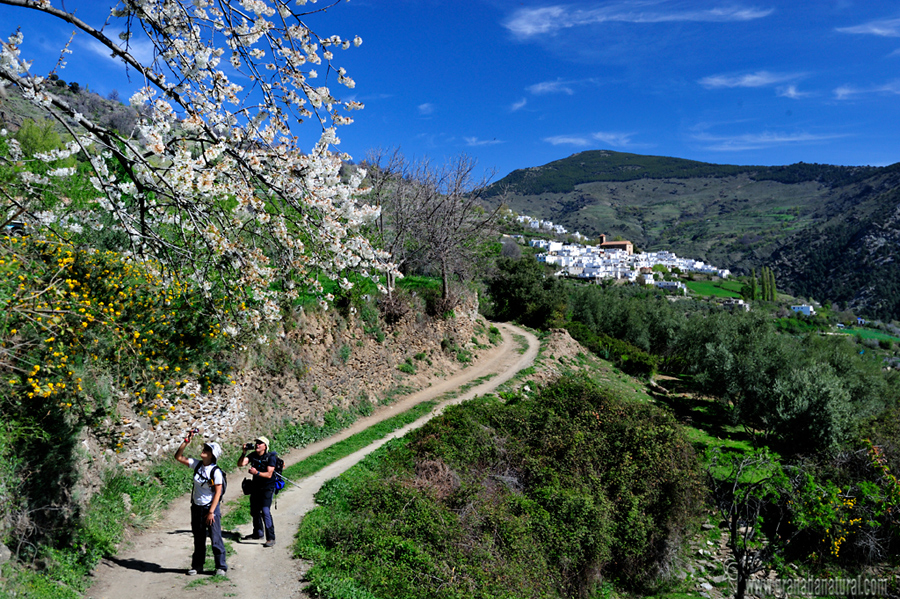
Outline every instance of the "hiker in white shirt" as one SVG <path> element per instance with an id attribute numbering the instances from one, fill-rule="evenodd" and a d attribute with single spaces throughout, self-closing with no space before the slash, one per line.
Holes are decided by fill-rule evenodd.
<path id="1" fill-rule="evenodd" d="M 223 452 L 219 444 L 212 442 L 204 444 L 199 459 L 184 457 L 183 452 L 192 439 L 195 431 L 190 431 L 176 452 L 175 460 L 194 469 L 191 509 L 191 525 L 194 541 L 194 549 L 191 568 L 187 571 L 187 575 L 193 575 L 203 571 L 206 551 L 206 537 L 210 537 L 215 563 L 215 575 L 225 576 L 228 570 L 221 527 L 221 501 L 225 484 L 225 475 L 216 462 Z"/>

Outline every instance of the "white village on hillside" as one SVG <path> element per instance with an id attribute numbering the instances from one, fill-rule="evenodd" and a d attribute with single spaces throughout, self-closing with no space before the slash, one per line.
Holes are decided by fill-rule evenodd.
<path id="1" fill-rule="evenodd" d="M 605 235 L 601 235 L 599 245 L 589 246 L 537 239 L 531 239 L 530 246 L 546 250 L 537 256 L 537 261 L 560 266 L 557 276 L 567 276 L 594 280 L 615 279 L 656 286 L 671 292 L 686 294 L 687 289 L 683 282 L 656 280 L 656 273 L 651 269 L 659 264 L 670 270 L 677 269 L 683 272 L 696 272 L 727 279 L 731 273 L 726 269 L 720 269 L 699 260 L 677 257 L 673 252 L 665 251 L 635 253 L 631 241 L 607 241 Z M 566 228 L 548 221 L 536 219 L 526 216 L 517 216 L 516 221 L 531 229 L 548 231 L 560 235 L 567 234 Z M 587 239 L 577 232 L 571 236 L 577 239 Z"/>

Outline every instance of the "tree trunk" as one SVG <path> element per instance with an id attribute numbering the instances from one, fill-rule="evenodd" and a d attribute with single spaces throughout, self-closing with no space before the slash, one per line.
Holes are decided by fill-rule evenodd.
<path id="1" fill-rule="evenodd" d="M 447 260 L 443 258 L 441 260 L 442 288 L 442 299 L 447 300 L 449 297 L 449 276 L 447 264 Z"/>

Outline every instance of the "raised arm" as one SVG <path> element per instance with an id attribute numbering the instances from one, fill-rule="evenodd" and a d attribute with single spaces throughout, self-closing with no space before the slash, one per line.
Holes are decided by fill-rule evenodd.
<path id="1" fill-rule="evenodd" d="M 190 466 L 190 460 L 182 454 L 187 446 L 192 440 L 194 433 L 193 431 L 189 431 L 187 437 L 183 439 L 183 441 L 177 450 L 174 456 L 175 460 L 185 465 Z"/>

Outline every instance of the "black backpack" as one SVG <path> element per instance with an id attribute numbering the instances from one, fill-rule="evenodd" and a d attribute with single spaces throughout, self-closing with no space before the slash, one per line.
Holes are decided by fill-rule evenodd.
<path id="1" fill-rule="evenodd" d="M 221 469 L 217 464 L 213 464 L 213 469 L 211 470 L 211 474 L 214 480 L 215 471 L 218 470 L 222 473 L 223 480 L 222 491 L 220 498 L 220 505 L 227 489 L 227 476 L 224 470 Z M 195 476 L 199 475 L 202 481 L 209 481 L 211 489 L 214 485 L 213 480 L 200 473 L 201 466 L 203 466 L 202 460 L 195 466 L 194 473 Z"/>

